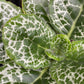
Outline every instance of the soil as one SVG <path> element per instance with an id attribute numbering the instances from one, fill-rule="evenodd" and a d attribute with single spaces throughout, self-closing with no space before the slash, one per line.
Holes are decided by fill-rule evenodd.
<path id="1" fill-rule="evenodd" d="M 5 1 L 10 1 L 20 7 L 23 7 L 21 5 L 21 1 L 23 0 L 7 0 Z"/>

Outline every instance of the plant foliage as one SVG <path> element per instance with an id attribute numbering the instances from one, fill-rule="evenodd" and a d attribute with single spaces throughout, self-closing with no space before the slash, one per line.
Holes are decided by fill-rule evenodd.
<path id="1" fill-rule="evenodd" d="M 0 0 L 0 64 L 4 64 L 0 68 L 0 84 L 83 84 L 84 82 L 84 32 L 84 0 L 33 0 L 22 0 L 22 8 L 20 8 L 10 2 L 4 0 Z"/>

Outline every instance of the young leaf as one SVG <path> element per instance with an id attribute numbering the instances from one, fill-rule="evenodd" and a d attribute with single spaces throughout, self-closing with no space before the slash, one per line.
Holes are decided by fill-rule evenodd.
<path id="1" fill-rule="evenodd" d="M 50 46 L 50 41 L 55 34 L 54 33 L 51 29 L 45 22 L 35 15 L 23 14 L 21 14 L 17 16 L 8 21 L 3 29 L 3 39 L 6 51 L 8 56 L 12 59 L 14 59 L 17 64 L 23 66 L 24 68 L 37 69 L 42 67 L 46 67 L 49 66 L 49 61 L 46 55 L 45 54 L 44 50 L 45 48 L 49 48 Z"/>
<path id="2" fill-rule="evenodd" d="M 78 41 L 74 41 L 72 42 L 72 46 L 71 50 L 67 53 L 67 58 L 69 58 L 75 60 L 80 60 L 81 58 L 81 62 L 84 58 L 84 41 L 82 40 Z"/>
<path id="3" fill-rule="evenodd" d="M 80 40 L 84 39 L 84 28 L 83 30 L 84 26 L 84 20 L 83 22 L 84 18 L 84 0 L 51 0 L 50 3 L 50 8 L 49 6 L 50 12 L 50 19 L 51 23 L 54 27 L 54 29 L 60 33 L 68 34 L 68 37 L 74 40 Z"/>
<path id="4" fill-rule="evenodd" d="M 47 7 L 48 7 L 48 0 L 39 0 L 37 1 L 37 0 L 22 0 L 22 7 L 24 12 L 26 12 L 26 13 L 34 13 L 35 14 L 45 15 L 46 13 L 45 10 L 47 11 Z M 44 10 L 44 9 L 46 9 Z"/>
<path id="5" fill-rule="evenodd" d="M 48 56 L 53 59 L 59 61 L 64 60 L 66 56 L 67 52 L 71 50 L 71 43 L 67 36 L 62 34 L 57 34 L 59 35 L 56 35 L 53 39 L 50 44 L 50 49 L 46 49 L 46 51 L 45 51 Z"/>
<path id="6" fill-rule="evenodd" d="M 84 63 L 80 61 L 78 62 L 70 61 L 72 60 L 68 61 L 65 60 L 61 62 L 53 62 L 50 69 L 50 73 L 52 78 L 56 80 L 57 84 L 83 84 L 84 82 Z"/>
<path id="7" fill-rule="evenodd" d="M 31 84 L 40 74 L 40 72 L 39 71 L 27 70 L 23 69 L 25 68 L 21 68 L 21 67 L 16 65 L 15 63 L 11 62 L 6 64 L 2 67 L 0 67 L 0 84 Z"/>
<path id="8" fill-rule="evenodd" d="M 21 14 L 21 9 L 10 2 L 5 1 L 1 0 L 0 1 L 0 33 L 2 29 L 2 28 L 4 25 L 10 18 L 15 16 L 19 14 L 20 12 Z"/>

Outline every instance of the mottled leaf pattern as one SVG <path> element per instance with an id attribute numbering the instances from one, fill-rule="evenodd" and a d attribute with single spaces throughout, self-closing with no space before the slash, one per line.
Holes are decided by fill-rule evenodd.
<path id="1" fill-rule="evenodd" d="M 84 39 L 84 28 L 83 30 L 84 26 L 84 8 L 83 4 L 84 6 L 84 1 L 82 0 L 51 0 L 50 3 L 50 20 L 52 25 L 54 25 L 54 29 L 58 31 L 58 32 L 64 34 L 62 33 L 67 34 L 68 34 L 69 37 L 74 40 L 78 40 L 82 39 L 80 40 Z"/>
<path id="2" fill-rule="evenodd" d="M 20 14 L 22 10 L 11 3 L 7 2 L 4 0 L 0 0 L 0 63 L 3 63 L 3 65 L 0 69 L 0 84 L 57 84 L 84 84 L 84 40 L 83 42 L 84 36 L 84 28 L 83 30 L 84 24 L 84 0 L 34 0 L 22 0 L 22 9 L 25 14 Z M 1 34 L 3 25 L 4 26 L 3 31 L 3 35 Z M 59 33 L 57 35 L 53 32 Z M 49 27 L 52 26 L 53 30 Z M 49 16 L 49 20 L 47 16 L 47 14 Z M 49 67 L 51 69 L 48 71 Z M 48 8 L 48 3 L 49 5 L 49 9 Z M 4 44 L 5 46 L 5 51 L 4 48 Z M 48 9 L 49 11 L 49 13 L 48 14 Z M 15 17 L 13 18 L 10 17 Z M 47 25 L 49 24 L 50 26 Z M 3 38 L 3 43 L 2 41 Z M 12 60 L 9 59 L 11 58 Z M 36 69 L 34 70 L 31 69 Z"/>
<path id="3" fill-rule="evenodd" d="M 24 12 L 28 13 L 32 13 L 36 14 L 45 15 L 47 13 L 45 11 L 49 10 L 48 9 L 48 0 L 37 0 L 39 1 L 35 0 L 22 0 L 22 7 Z"/>
<path id="4" fill-rule="evenodd" d="M 2 67 L 0 67 L 0 84 L 31 84 L 40 74 L 40 72 L 39 71 L 27 70 L 23 69 L 25 68 L 21 68 L 21 67 L 16 65 L 15 63 L 11 62 L 6 64 Z"/>
<path id="5" fill-rule="evenodd" d="M 84 40 L 80 40 L 82 41 L 74 41 L 72 42 L 72 46 L 71 50 L 67 53 L 67 58 L 74 60 L 79 60 L 83 61 L 84 59 Z"/>
<path id="6" fill-rule="evenodd" d="M 54 79 L 53 81 L 49 73 L 49 72 L 50 71 L 46 71 L 41 78 L 37 80 L 34 84 L 56 84 L 56 81 Z"/>
<path id="7" fill-rule="evenodd" d="M 3 64 L 11 60 L 10 59 L 5 53 L 5 50 L 3 49 L 3 45 L 4 44 L 0 43 L 0 63 Z"/>
<path id="8" fill-rule="evenodd" d="M 54 37 L 50 44 L 50 49 L 46 49 L 46 54 L 51 58 L 58 61 L 64 60 L 66 58 L 66 54 L 69 53 L 67 52 L 71 50 L 71 43 L 69 39 L 66 35 L 60 34 L 59 34 L 55 36 Z"/>
<path id="9" fill-rule="evenodd" d="M 84 82 L 84 62 L 78 61 L 80 62 L 74 62 L 73 60 L 69 61 L 66 61 L 66 60 L 62 62 L 54 62 L 52 63 L 52 67 L 50 69 L 50 73 L 52 78 L 56 80 L 57 84 L 83 84 Z"/>
<path id="10" fill-rule="evenodd" d="M 21 14 L 21 9 L 10 2 L 5 2 L 7 1 L 0 0 L 0 32 L 1 30 L 1 29 L 4 25 L 10 18 L 15 16 L 19 14 L 20 12 Z"/>
<path id="11" fill-rule="evenodd" d="M 9 58 L 5 53 L 4 46 L 2 40 L 2 38 L 0 38 L 0 63 L 4 63 L 8 61 L 9 59 Z"/>
<path id="12" fill-rule="evenodd" d="M 17 64 L 18 64 L 24 67 L 24 68 L 28 68 L 37 69 L 41 67 L 45 67 L 49 66 L 49 61 L 47 56 L 45 55 L 44 50 L 45 48 L 49 48 L 50 41 L 54 35 L 54 33 L 47 24 L 44 23 L 40 18 L 35 15 L 22 14 L 21 16 L 21 14 L 17 16 L 8 21 L 4 28 L 3 33 L 3 39 L 5 46 L 6 51 L 8 56 L 10 56 L 10 58 L 15 60 Z"/>

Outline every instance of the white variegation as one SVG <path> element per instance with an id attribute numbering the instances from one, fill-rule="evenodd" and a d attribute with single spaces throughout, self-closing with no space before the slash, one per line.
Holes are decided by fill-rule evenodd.
<path id="1" fill-rule="evenodd" d="M 23 7 L 24 12 L 28 13 L 32 13 L 36 14 L 45 15 L 46 13 L 47 11 L 48 13 L 48 0 L 37 0 L 39 1 L 35 0 L 22 0 L 22 6 L 23 4 L 22 9 Z M 45 11 L 46 11 L 46 12 L 45 13 Z"/>
<path id="2" fill-rule="evenodd" d="M 69 61 L 65 61 L 67 60 L 60 62 L 54 62 L 52 63 L 52 67 L 50 69 L 50 73 L 52 78 L 56 80 L 57 84 L 83 84 L 84 82 L 84 63 L 80 61 L 79 62 L 75 62 L 71 60 Z"/>
<path id="3" fill-rule="evenodd" d="M 84 17 L 84 9 L 83 4 L 84 6 L 84 1 L 83 0 L 79 1 L 81 0 L 73 0 L 75 1 L 71 0 L 50 0 L 50 20 L 52 25 L 54 25 L 54 29 L 60 33 L 62 33 L 63 35 L 63 33 L 68 35 L 69 38 L 75 40 L 80 40 L 84 39 L 84 29 L 83 31 L 84 25 L 83 21 Z"/>
<path id="4" fill-rule="evenodd" d="M 31 84 L 40 74 L 40 72 L 38 71 L 29 70 L 25 70 L 25 69 L 21 67 L 16 65 L 15 63 L 11 62 L 4 65 L 5 66 L 0 67 L 0 84 L 5 84 L 10 83 L 11 84 L 18 83 L 16 84 L 20 83 L 27 84 Z"/>
<path id="5" fill-rule="evenodd" d="M 49 66 L 49 61 L 44 52 L 45 47 L 46 48 L 49 48 L 49 45 L 52 38 L 55 34 L 47 24 L 43 22 L 44 21 L 40 19 L 40 18 L 35 15 L 27 14 L 21 14 L 17 16 L 10 20 L 5 26 L 3 30 L 3 39 L 5 46 L 6 51 L 8 55 L 10 58 L 15 60 L 17 64 L 18 64 L 24 67 L 24 68 L 28 68 L 37 69 L 42 67 L 46 67 Z"/>
<path id="6" fill-rule="evenodd" d="M 4 25 L 10 18 L 15 16 L 21 13 L 21 9 L 10 2 L 5 2 L 7 1 L 0 0 L 0 33 L 2 29 L 1 29 Z"/>

